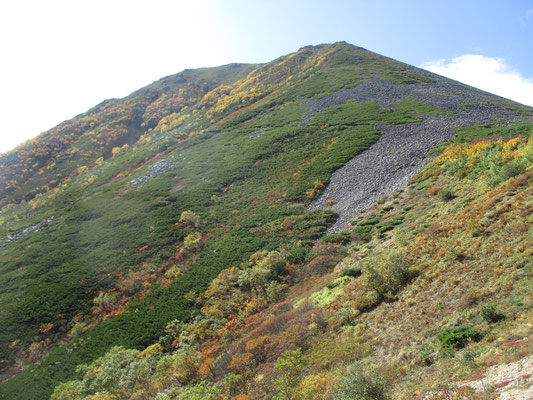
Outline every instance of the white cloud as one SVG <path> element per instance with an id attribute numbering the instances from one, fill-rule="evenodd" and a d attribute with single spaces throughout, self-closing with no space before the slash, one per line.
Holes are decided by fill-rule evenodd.
<path id="1" fill-rule="evenodd" d="M 527 105 L 533 106 L 533 80 L 525 78 L 521 74 L 506 63 L 504 59 L 488 57 L 481 55 L 468 54 L 452 59 L 451 61 L 441 60 L 425 63 L 420 67 L 424 69 L 486 91 L 515 101 Z"/>

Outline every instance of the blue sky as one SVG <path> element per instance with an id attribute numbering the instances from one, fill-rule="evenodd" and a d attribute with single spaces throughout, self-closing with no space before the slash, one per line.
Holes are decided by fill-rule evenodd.
<path id="1" fill-rule="evenodd" d="M 220 65 L 232 62 L 266 62 L 306 45 L 339 41 L 343 40 L 395 59 L 439 73 L 515 100 L 533 105 L 533 0 L 481 1 L 378 0 L 370 1 L 303 1 L 208 0 L 182 1 L 95 0 L 88 2 L 65 0 L 20 0 L 0 3 L 0 106 L 2 122 L 0 133 L 0 152 L 7 151 L 19 143 L 76 115 L 107 98 L 121 97 L 161 77 L 189 68 Z"/>

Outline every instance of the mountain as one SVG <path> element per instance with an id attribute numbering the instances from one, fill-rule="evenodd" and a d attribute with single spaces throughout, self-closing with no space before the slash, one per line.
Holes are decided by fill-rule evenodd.
<path id="1" fill-rule="evenodd" d="M 308 47 L 265 64 L 240 64 L 186 71 L 164 78 L 123 98 L 107 101 L 0 156 L 0 355 L 3 381 L 0 385 L 1 399 L 241 399 L 412 398 L 420 395 L 436 397 L 467 389 L 454 386 L 453 380 L 475 380 L 491 365 L 521 360 L 531 352 L 531 242 L 533 109 L 342 42 Z"/>

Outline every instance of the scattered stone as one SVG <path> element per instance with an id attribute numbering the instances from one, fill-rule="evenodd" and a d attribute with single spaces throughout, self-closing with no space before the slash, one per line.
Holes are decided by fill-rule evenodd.
<path id="1" fill-rule="evenodd" d="M 130 184 L 135 185 L 148 182 L 154 177 L 161 174 L 163 171 L 173 167 L 178 164 L 175 162 L 169 162 L 165 160 L 161 160 L 152 165 L 147 168 L 147 174 L 130 180 Z"/>
<path id="2" fill-rule="evenodd" d="M 488 368 L 481 379 L 472 381 L 464 381 L 454 384 L 450 388 L 453 392 L 462 388 L 469 388 L 474 390 L 479 393 L 489 393 L 497 395 L 497 397 L 490 397 L 502 400 L 529 400 L 533 399 L 533 354 L 512 363 L 497 365 Z M 425 394 L 423 400 L 430 400 L 434 398 L 441 398 L 442 393 L 437 390 Z"/>
<path id="3" fill-rule="evenodd" d="M 26 228 L 21 231 L 11 235 L 8 235 L 1 243 L 0 241 L 2 247 L 10 243 L 14 242 L 30 235 L 37 232 L 41 231 L 47 227 L 49 223 L 56 219 L 56 216 L 52 216 L 44 221 L 38 223 L 30 226 Z"/>
<path id="4" fill-rule="evenodd" d="M 111 164 L 109 164 L 99 169 L 93 173 L 92 172 L 89 176 L 89 178 L 95 177 L 101 174 L 106 171 L 106 170 L 110 168 Z"/>
<path id="5" fill-rule="evenodd" d="M 261 131 L 255 134 L 249 136 L 250 139 L 253 139 L 261 137 L 265 135 L 266 130 L 264 129 L 261 130 Z"/>
<path id="6" fill-rule="evenodd" d="M 309 205 L 309 209 L 324 208 L 325 201 L 333 200 L 337 203 L 330 207 L 340 215 L 337 220 L 327 231 L 327 235 L 347 229 L 350 220 L 359 213 L 369 208 L 385 194 L 388 195 L 405 186 L 433 157 L 427 154 L 436 146 L 452 139 L 457 128 L 492 122 L 497 120 L 518 121 L 526 118 L 489 102 L 494 96 L 447 79 L 437 78 L 435 82 L 405 85 L 382 79 L 375 79 L 350 89 L 342 89 L 331 95 L 317 100 L 305 100 L 304 105 L 307 109 L 303 117 L 308 122 L 312 114 L 353 99 L 361 102 L 368 101 L 376 102 L 382 108 L 389 109 L 391 104 L 396 104 L 408 99 L 416 100 L 454 113 L 452 114 L 422 114 L 423 122 L 396 125 L 376 124 L 383 134 L 376 143 L 333 173 L 329 184 L 321 195 Z M 464 103 L 473 104 L 466 109 L 459 106 Z"/>

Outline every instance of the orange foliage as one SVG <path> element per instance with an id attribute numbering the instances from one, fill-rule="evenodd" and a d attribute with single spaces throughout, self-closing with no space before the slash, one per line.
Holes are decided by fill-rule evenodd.
<path id="1" fill-rule="evenodd" d="M 433 185 L 426 190 L 426 194 L 431 195 L 435 195 L 443 189 L 439 186 Z"/>

